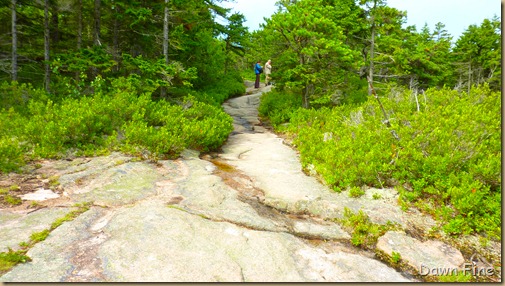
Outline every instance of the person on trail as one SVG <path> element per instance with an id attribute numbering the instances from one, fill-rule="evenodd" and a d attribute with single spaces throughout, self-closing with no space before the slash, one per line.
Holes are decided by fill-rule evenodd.
<path id="1" fill-rule="evenodd" d="M 260 66 L 261 61 L 258 60 L 256 64 L 255 65 L 255 69 L 256 79 L 254 88 L 260 88 L 260 75 L 263 71 L 263 69 L 261 65 Z"/>
<path id="2" fill-rule="evenodd" d="M 265 65 L 265 86 L 267 86 L 271 84 L 270 82 L 271 78 L 270 76 L 272 67 L 271 64 L 271 60 L 269 59 Z"/>

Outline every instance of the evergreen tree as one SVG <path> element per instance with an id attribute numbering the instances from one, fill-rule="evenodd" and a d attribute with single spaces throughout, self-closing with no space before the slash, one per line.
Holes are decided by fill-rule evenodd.
<path id="1" fill-rule="evenodd" d="M 461 87 L 465 86 L 469 90 L 473 83 L 477 85 L 484 82 L 488 82 L 493 89 L 498 90 L 501 88 L 501 24 L 499 18 L 495 16 L 493 19 L 485 19 L 480 26 L 475 25 L 471 25 L 464 31 L 462 36 L 457 40 L 453 52 L 453 62 L 455 67 L 456 75 L 458 81 L 457 85 Z"/>
<path id="2" fill-rule="evenodd" d="M 346 72 L 357 69 L 360 64 L 359 53 L 352 49 L 346 42 L 344 31 L 338 24 L 339 9 L 335 4 L 320 0 L 306 0 L 302 1 L 279 1 L 279 11 L 272 16 L 267 22 L 264 29 L 267 36 L 267 43 L 277 42 L 273 46 L 276 57 L 277 69 L 283 71 L 277 75 L 278 86 L 298 90 L 302 96 L 302 106 L 309 109 L 310 102 L 318 99 L 320 95 L 327 95 L 323 98 L 331 99 L 339 86 L 343 85 Z"/>

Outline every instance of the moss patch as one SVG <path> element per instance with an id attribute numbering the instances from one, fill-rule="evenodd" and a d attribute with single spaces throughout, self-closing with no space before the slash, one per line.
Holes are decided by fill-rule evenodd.
<path id="1" fill-rule="evenodd" d="M 383 235 L 390 230 L 394 230 L 399 228 L 399 226 L 388 221 L 388 223 L 384 225 L 376 224 L 371 222 L 367 214 L 360 210 L 358 213 L 353 213 L 347 206 L 344 210 L 344 217 L 340 219 L 335 219 L 336 223 L 341 223 L 346 230 L 351 233 L 351 242 L 353 245 L 361 247 L 367 249 L 374 249 L 376 244 L 379 237 Z"/>
<path id="2" fill-rule="evenodd" d="M 19 263 L 24 263 L 32 260 L 31 259 L 30 257 L 26 256 L 26 250 L 13 251 L 12 249 L 9 249 L 9 251 L 0 253 L 0 275 L 2 275 L 8 271 L 14 266 Z"/>
<path id="3" fill-rule="evenodd" d="M 44 241 L 48 237 L 51 232 L 62 224 L 66 221 L 70 221 L 74 219 L 89 209 L 90 203 L 83 203 L 74 205 L 77 209 L 73 210 L 62 217 L 57 219 L 52 223 L 50 228 L 37 232 L 30 234 L 30 242 L 22 242 L 18 245 L 23 248 L 17 251 L 13 251 L 10 247 L 7 252 L 0 252 L 0 276 L 9 271 L 13 267 L 19 263 L 24 263 L 32 260 L 26 254 L 29 249 L 39 242 Z"/>

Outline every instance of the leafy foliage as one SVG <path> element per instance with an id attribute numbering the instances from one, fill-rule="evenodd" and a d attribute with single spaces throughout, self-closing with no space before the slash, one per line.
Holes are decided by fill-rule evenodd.
<path id="1" fill-rule="evenodd" d="M 393 264 L 397 264 L 401 261 L 402 257 L 401 259 L 401 254 L 397 252 L 393 251 L 391 255 L 391 261 Z"/>
<path id="2" fill-rule="evenodd" d="M 360 196 L 359 188 L 365 185 L 377 187 L 395 186 L 400 192 L 399 204 L 404 210 L 414 206 L 443 222 L 443 230 L 450 235 L 481 233 L 495 238 L 500 237 L 501 195 L 500 150 L 500 104 L 498 91 L 501 84 L 501 29 L 498 18 L 486 19 L 479 25 L 471 25 L 455 43 L 443 24 L 439 22 L 431 32 L 426 25 L 418 32 L 415 26 L 405 27 L 407 13 L 388 6 L 385 0 L 350 1 L 344 0 L 312 0 L 290 1 L 278 1 L 279 10 L 261 29 L 251 35 L 254 47 L 248 52 L 247 61 L 272 57 L 274 64 L 273 78 L 277 89 L 263 96 L 259 111 L 277 130 L 289 133 L 294 139 L 293 144 L 299 149 L 304 169 L 313 164 L 315 169 L 334 190 L 351 189 L 350 196 Z M 363 79 L 367 75 L 373 76 L 373 84 L 381 97 L 392 127 L 384 125 L 382 112 L 374 101 L 367 101 L 366 94 L 367 85 Z M 300 109 L 310 105 L 313 109 Z M 324 7 L 324 15 L 319 11 Z"/>
<path id="3" fill-rule="evenodd" d="M 395 225 L 389 222 L 385 225 L 381 225 L 372 223 L 367 215 L 361 210 L 357 213 L 353 213 L 347 206 L 344 210 L 344 214 L 343 218 L 336 220 L 339 222 L 346 228 L 350 230 L 351 234 L 351 243 L 356 246 L 359 246 L 365 248 L 374 248 L 379 237 L 385 234 L 389 230 L 395 229 Z"/>
<path id="4" fill-rule="evenodd" d="M 272 126 L 276 127 L 280 124 L 288 121 L 296 110 L 302 106 L 302 100 L 300 94 L 295 94 L 284 92 L 280 92 L 275 90 L 267 93 L 264 93 L 261 97 L 260 105 L 258 109 L 259 115 L 269 119 Z"/>
<path id="5" fill-rule="evenodd" d="M 351 187 L 349 191 L 349 197 L 353 197 L 355 198 L 363 196 L 365 193 L 365 191 L 359 187 L 353 186 L 355 187 Z"/>
<path id="6" fill-rule="evenodd" d="M 216 84 L 207 86 L 207 87 L 200 90 L 194 91 L 187 91 L 187 93 L 196 97 L 199 101 L 213 105 L 220 106 L 228 98 L 237 96 L 245 94 L 245 87 L 242 80 L 241 76 L 236 72 L 229 72 L 216 82 Z"/>
<path id="7" fill-rule="evenodd" d="M 469 87 L 474 84 L 479 84 L 484 82 L 488 82 L 493 90 L 499 90 L 501 86 L 501 23 L 499 18 L 495 16 L 493 19 L 484 19 L 480 26 L 474 25 L 470 25 L 463 34 L 457 41 L 454 48 L 453 58 L 453 65 L 455 70 L 455 74 L 459 79 L 458 86 L 463 85 Z"/>
<path id="8" fill-rule="evenodd" d="M 111 82 L 111 87 L 102 88 L 100 83 L 95 83 L 96 93 L 92 96 L 86 96 L 75 98 L 70 97 L 57 102 L 50 100 L 32 100 L 28 102 L 26 114 L 22 115 L 12 110 L 0 114 L 4 119 L 1 123 L 0 152 L 5 155 L 0 158 L 0 170 L 6 172 L 14 170 L 22 165 L 27 160 L 37 158 L 62 158 L 69 152 L 91 155 L 116 150 L 122 150 L 138 156 L 148 152 L 151 159 L 176 157 L 185 147 L 205 151 L 219 147 L 232 129 L 232 119 L 219 108 L 197 101 L 189 96 L 179 105 L 171 104 L 166 100 L 153 101 L 150 92 L 138 93 L 150 89 L 144 85 L 140 91 L 136 81 L 120 78 Z"/>
<path id="9" fill-rule="evenodd" d="M 346 42 L 346 36 L 344 32 L 348 33 L 347 25 L 338 25 L 345 20 L 349 20 L 342 11 L 349 11 L 357 8 L 355 5 L 347 2 L 340 5 L 320 0 L 307 0 L 303 1 L 279 1 L 280 10 L 267 20 L 263 33 L 266 37 L 266 42 L 271 44 L 272 53 L 276 55 L 273 60 L 277 65 L 278 72 L 273 75 L 276 84 L 281 88 L 288 88 L 300 94 L 303 98 L 303 105 L 306 109 L 312 100 L 316 100 L 323 95 L 331 98 L 336 88 L 341 88 L 346 85 L 349 77 L 353 77 L 352 73 L 344 73 L 360 66 L 359 53 L 351 48 Z M 326 104 L 333 104 L 328 99 Z"/>
<path id="10" fill-rule="evenodd" d="M 20 205 L 22 202 L 20 198 L 13 196 L 9 195 L 5 195 L 4 197 L 4 201 L 8 204 L 13 206 L 18 205 Z"/>
<path id="11" fill-rule="evenodd" d="M 23 250 L 15 251 L 9 248 L 10 249 L 6 252 L 0 252 L 0 275 L 6 272 L 12 268 L 15 265 L 19 263 L 24 263 L 28 261 L 31 261 L 31 258 L 26 255 L 26 251 Z"/>
<path id="12" fill-rule="evenodd" d="M 464 272 L 466 271 L 459 271 L 457 275 L 442 275 L 437 277 L 439 281 L 436 282 L 440 282 L 459 283 L 464 282 L 476 282 L 475 279 L 476 277 L 473 276 L 469 273 Z"/>
<path id="13" fill-rule="evenodd" d="M 49 236 L 50 232 L 48 229 L 46 229 L 44 230 L 39 232 L 33 233 L 31 234 L 30 239 L 33 243 L 35 243 L 43 241 Z"/>
<path id="14" fill-rule="evenodd" d="M 488 86 L 471 89 L 469 94 L 447 89 L 438 90 L 430 89 L 416 100 L 411 92 L 392 89 L 382 100 L 392 122 L 392 127 L 400 137 L 400 142 L 391 135 L 391 131 L 382 122 L 382 114 L 373 101 L 357 106 L 342 106 L 331 109 L 309 110 L 298 109 L 293 115 L 286 130 L 296 136 L 294 142 L 300 151 L 303 167 L 312 163 L 328 184 L 336 189 L 365 185 L 377 187 L 398 186 L 401 202 L 416 205 L 445 223 L 444 230 L 451 234 L 483 232 L 499 237 L 501 212 L 500 203 L 501 190 L 500 163 L 501 154 L 500 143 L 500 94 L 490 90 Z"/>

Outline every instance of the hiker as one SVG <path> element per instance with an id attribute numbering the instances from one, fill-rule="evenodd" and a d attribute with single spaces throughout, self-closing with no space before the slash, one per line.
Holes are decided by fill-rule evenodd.
<path id="1" fill-rule="evenodd" d="M 271 78 L 270 76 L 272 67 L 271 64 L 271 60 L 269 59 L 265 65 L 265 86 L 267 86 L 271 84 L 271 81 L 270 83 Z"/>
<path id="2" fill-rule="evenodd" d="M 260 75 L 263 71 L 263 69 L 261 65 L 260 66 L 261 61 L 258 60 L 256 64 L 255 65 L 255 69 L 256 79 L 254 88 L 260 88 Z"/>

